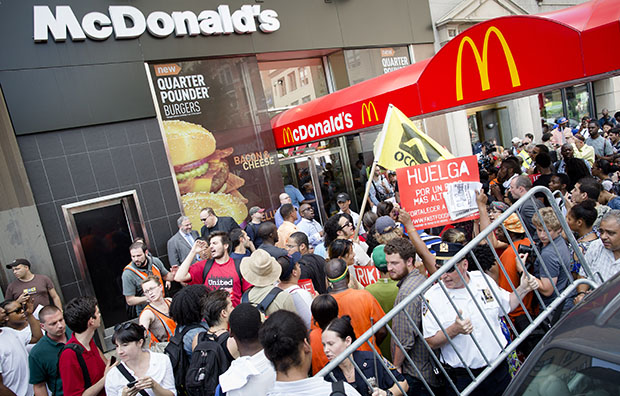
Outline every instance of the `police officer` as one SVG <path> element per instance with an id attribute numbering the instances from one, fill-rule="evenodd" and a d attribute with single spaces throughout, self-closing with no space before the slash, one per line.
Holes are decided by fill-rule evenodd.
<path id="1" fill-rule="evenodd" d="M 500 326 L 500 316 L 515 309 L 520 302 L 516 294 L 503 290 L 489 277 L 479 271 L 467 272 L 468 261 L 465 257 L 439 278 L 447 290 L 447 295 L 438 283 L 432 286 L 424 295 L 427 303 L 439 320 L 439 325 L 428 309 L 424 309 L 422 322 L 425 341 L 434 349 L 441 349 L 441 360 L 455 386 L 461 391 L 467 387 L 472 380 L 464 367 L 468 367 L 476 377 L 486 368 L 486 361 L 472 339 L 471 334 L 475 338 L 487 360 L 492 363 L 500 354 L 507 343 Z M 500 395 L 511 380 L 505 359 L 475 390 L 471 395 Z M 457 254 L 464 246 L 460 244 L 442 242 L 431 247 L 436 253 L 436 265 L 438 269 Z M 516 292 L 520 298 L 539 286 L 533 276 L 523 273 Z M 447 394 L 453 394 L 452 386 L 446 385 Z M 487 322 L 477 307 L 474 299 L 482 309 Z M 442 327 L 448 335 L 451 343 L 447 339 Z M 473 296 L 466 290 L 466 283 Z M 458 358 L 455 348 L 463 359 Z M 457 313 L 452 303 L 457 307 Z"/>

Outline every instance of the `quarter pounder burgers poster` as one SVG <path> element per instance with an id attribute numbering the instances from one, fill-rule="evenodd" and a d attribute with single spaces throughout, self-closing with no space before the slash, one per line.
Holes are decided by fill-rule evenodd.
<path id="1" fill-rule="evenodd" d="M 184 212 L 190 219 L 195 230 L 199 231 L 203 224 L 198 217 L 202 208 L 211 207 L 218 216 L 230 216 L 239 224 L 248 220 L 248 209 L 253 206 L 265 207 L 267 219 L 272 218 L 279 202 L 278 197 L 283 188 L 274 141 L 268 116 L 257 63 L 255 57 L 243 57 L 182 62 L 153 63 L 147 66 L 153 95 L 156 100 L 158 113 L 170 163 L 172 167 Z"/>

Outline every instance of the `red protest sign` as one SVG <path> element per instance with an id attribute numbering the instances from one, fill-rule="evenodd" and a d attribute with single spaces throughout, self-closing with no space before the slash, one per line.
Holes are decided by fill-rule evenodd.
<path id="1" fill-rule="evenodd" d="M 359 282 L 365 287 L 376 282 L 380 278 L 380 274 L 376 267 L 372 266 L 354 266 L 355 272 L 356 277 Z"/>
<path id="2" fill-rule="evenodd" d="M 301 279 L 298 281 L 298 285 L 302 288 L 306 290 L 312 294 L 310 295 L 314 296 L 316 293 L 312 283 L 311 279 Z"/>
<path id="3" fill-rule="evenodd" d="M 479 176 L 477 160 L 476 156 L 466 156 L 403 168 L 396 170 L 402 206 L 408 211 L 413 221 L 414 226 L 419 229 L 434 227 L 478 218 L 478 214 L 451 221 L 442 192 L 447 191 L 447 185 L 456 182 L 479 182 Z"/>

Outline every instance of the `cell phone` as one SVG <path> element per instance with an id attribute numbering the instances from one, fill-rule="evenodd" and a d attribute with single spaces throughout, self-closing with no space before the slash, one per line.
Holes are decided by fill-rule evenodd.
<path id="1" fill-rule="evenodd" d="M 116 359 L 117 360 L 115 356 L 111 356 L 110 361 L 110 365 L 112 365 L 116 363 Z"/>
<path id="2" fill-rule="evenodd" d="M 130 388 L 132 388 L 137 384 L 138 380 L 136 378 L 136 380 L 130 382 L 126 385 Z"/>

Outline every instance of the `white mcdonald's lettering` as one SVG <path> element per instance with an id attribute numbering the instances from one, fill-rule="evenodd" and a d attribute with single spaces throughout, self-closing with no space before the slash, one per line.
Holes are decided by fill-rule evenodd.
<path id="1" fill-rule="evenodd" d="M 299 126 L 294 129 L 286 128 L 283 129 L 283 138 L 284 144 L 295 142 L 304 141 L 308 139 L 312 139 L 353 128 L 354 123 L 351 114 L 347 112 L 342 112 L 335 116 L 330 116 L 329 118 L 319 122 Z"/>

